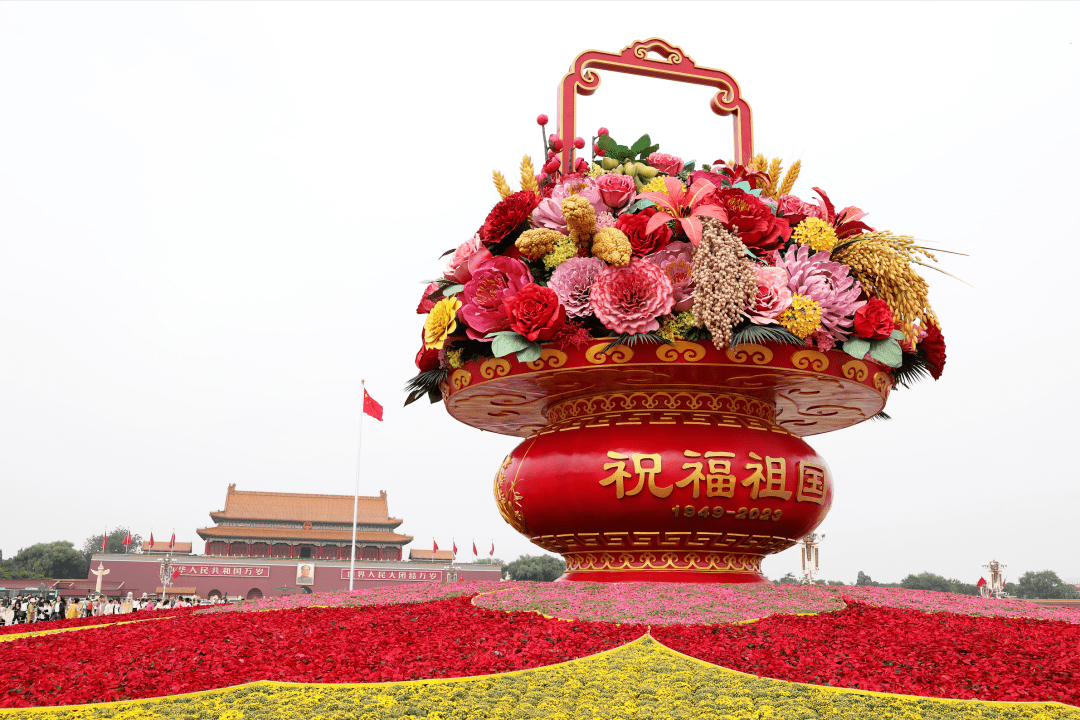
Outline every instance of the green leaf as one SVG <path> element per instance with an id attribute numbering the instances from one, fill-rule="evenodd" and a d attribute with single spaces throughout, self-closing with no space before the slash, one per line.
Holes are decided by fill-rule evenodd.
<path id="1" fill-rule="evenodd" d="M 639 154 L 651 145 L 651 140 L 648 134 L 643 134 L 638 140 L 634 142 L 630 148 L 631 152 L 635 154 Z"/>
<path id="2" fill-rule="evenodd" d="M 647 160 L 647 157 L 654 152 L 657 152 L 659 148 L 659 144 L 647 147 L 639 153 L 640 160 Z"/>
<path id="3" fill-rule="evenodd" d="M 512 331 L 504 331 L 497 334 L 494 338 L 492 344 L 492 351 L 495 357 L 501 357 L 524 350 L 530 345 L 530 341 L 522 335 Z"/>
<path id="4" fill-rule="evenodd" d="M 624 212 L 634 213 L 639 212 L 645 208 L 655 206 L 653 201 L 646 199 L 640 199 L 635 202 L 628 208 Z"/>
<path id="5" fill-rule="evenodd" d="M 759 344 L 765 342 L 772 342 L 797 346 L 805 346 L 805 342 L 785 328 L 778 325 L 760 325 L 748 322 L 745 327 L 735 330 L 732 335 L 730 346 L 734 348 L 744 344 Z"/>
<path id="6" fill-rule="evenodd" d="M 685 173 L 689 173 L 694 171 L 696 166 L 695 164 L 696 162 L 694 159 L 684 164 L 683 171 Z"/>
<path id="7" fill-rule="evenodd" d="M 518 351 L 516 356 L 519 362 L 531 362 L 539 359 L 542 353 L 542 345 L 538 342 L 528 342 L 526 338 L 527 346 L 523 349 Z"/>
<path id="8" fill-rule="evenodd" d="M 904 333 L 899 330 L 893 330 L 890 336 L 894 340 L 901 341 L 905 339 Z"/>
<path id="9" fill-rule="evenodd" d="M 445 286 L 442 290 L 442 294 L 444 297 L 448 297 L 457 293 L 463 290 L 464 285 L 460 284 L 452 284 Z"/>
<path id="10" fill-rule="evenodd" d="M 627 147 L 619 144 L 608 135 L 604 135 L 597 141 L 600 148 L 607 156 L 622 161 L 631 157 L 635 154 Z"/>
<path id="11" fill-rule="evenodd" d="M 862 338 L 852 338 L 844 342 L 843 347 L 844 352 L 857 359 L 862 359 L 870 349 L 871 344 L 869 340 Z"/>
<path id="12" fill-rule="evenodd" d="M 903 353 L 898 341 L 890 337 L 886 339 L 871 341 L 869 353 L 873 359 L 884 364 L 894 368 L 900 367 L 903 361 Z"/>

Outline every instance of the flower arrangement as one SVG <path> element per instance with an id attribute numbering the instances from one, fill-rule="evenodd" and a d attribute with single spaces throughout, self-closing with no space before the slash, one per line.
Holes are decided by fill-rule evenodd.
<path id="1" fill-rule="evenodd" d="M 781 159 L 758 155 L 745 165 L 721 160 L 700 166 L 664 152 L 646 134 L 628 147 L 615 141 L 605 127 L 594 138 L 592 163 L 578 157 L 573 173 L 563 173 L 558 155 L 566 142 L 556 135 L 544 136 L 545 163 L 537 174 L 529 155 L 520 162 L 520 190 L 515 191 L 499 171 L 492 173 L 500 198 L 472 237 L 443 254 L 450 257 L 440 277 L 426 286 L 417 311 L 426 316 L 416 363 L 419 373 L 408 383 L 406 405 L 426 395 L 433 403 L 441 399 L 438 385 L 450 371 L 474 359 L 514 355 L 521 363 L 538 359 L 545 344 L 563 350 L 600 339 L 612 340 L 605 352 L 619 344 L 711 341 L 718 348 L 765 342 L 841 350 L 858 359 L 868 357 L 893 369 L 896 382 L 905 387 L 927 375 L 939 378 L 945 365 L 945 345 L 938 320 L 928 301 L 926 283 L 914 266 L 934 267 L 935 255 L 912 238 L 875 230 L 863 220 L 868 214 L 854 206 L 837 208 L 822 188 L 811 202 L 792 194 L 802 166 L 796 160 L 784 174 Z M 585 139 L 575 138 L 575 148 L 585 148 Z M 536 119 L 543 129 L 547 116 Z"/>

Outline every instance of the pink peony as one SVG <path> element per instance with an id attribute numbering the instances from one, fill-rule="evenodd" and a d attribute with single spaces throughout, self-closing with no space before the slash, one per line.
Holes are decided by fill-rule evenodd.
<path id="1" fill-rule="evenodd" d="M 584 317 L 594 314 L 590 305 L 590 290 L 596 278 L 608 265 L 602 260 L 595 257 L 572 257 L 556 267 L 548 283 L 549 287 L 554 290 L 569 316 L 576 317 Z"/>
<path id="2" fill-rule="evenodd" d="M 647 159 L 649 165 L 668 175 L 677 175 L 683 170 L 683 162 L 679 157 L 665 153 L 655 152 L 649 155 Z"/>
<path id="3" fill-rule="evenodd" d="M 777 259 L 777 267 L 786 271 L 789 276 L 787 286 L 790 291 L 809 297 L 818 302 L 822 309 L 822 327 L 836 340 L 843 340 L 850 334 L 854 313 L 866 303 L 858 299 L 862 292 L 861 284 L 849 274 L 849 266 L 831 261 L 829 252 L 825 251 L 810 255 L 810 247 L 806 245 L 795 245 Z"/>
<path id="4" fill-rule="evenodd" d="M 446 278 L 454 280 L 459 283 L 463 284 L 471 278 L 472 268 L 493 257 L 478 233 L 469 240 L 461 244 L 454 253 L 447 265 L 444 274 Z"/>
<path id="5" fill-rule="evenodd" d="M 795 227 L 808 217 L 818 218 L 828 221 L 827 213 L 823 207 L 805 201 L 793 195 L 781 195 L 778 199 L 778 206 L 780 215 L 788 220 L 791 227 Z"/>
<path id="6" fill-rule="evenodd" d="M 600 229 L 610 227 L 616 227 L 616 220 L 611 212 L 601 212 L 596 214 L 596 223 L 597 229 Z"/>
<path id="7" fill-rule="evenodd" d="M 596 179 L 596 185 L 602 201 L 613 208 L 622 208 L 630 202 L 636 193 L 636 188 L 633 178 L 627 175 L 605 174 Z"/>
<path id="8" fill-rule="evenodd" d="M 694 286 L 691 276 L 692 268 L 693 246 L 686 242 L 674 242 L 668 244 L 665 248 L 644 258 L 660 267 L 672 282 L 673 290 L 674 305 L 671 312 L 684 312 L 692 309 L 694 297 Z"/>
<path id="9" fill-rule="evenodd" d="M 484 336 L 489 333 L 509 329 L 510 320 L 504 310 L 505 301 L 523 287 L 531 283 L 532 279 L 527 266 L 520 260 L 504 256 L 495 256 L 476 267 L 471 278 L 465 285 L 459 296 L 463 304 L 459 312 L 460 318 L 466 323 L 468 336 L 473 339 L 491 341 Z"/>
<path id="10" fill-rule="evenodd" d="M 575 193 L 588 199 L 597 214 L 611 210 L 602 199 L 595 180 L 590 177 L 571 176 L 563 180 L 555 186 L 549 198 L 541 200 L 531 216 L 532 222 L 536 227 L 554 229 L 566 234 L 566 223 L 563 217 L 561 208 L 563 200 Z"/>
<path id="11" fill-rule="evenodd" d="M 610 266 L 600 273 L 592 287 L 590 303 L 596 317 L 608 328 L 618 333 L 634 334 L 659 330 L 658 318 L 671 312 L 674 302 L 672 282 L 660 267 L 650 262 L 634 257 L 628 265 L 621 267 Z"/>
<path id="12" fill-rule="evenodd" d="M 756 324 L 768 324 L 774 322 L 779 315 L 790 306 L 792 299 L 792 292 L 787 286 L 789 276 L 783 268 L 758 266 L 756 270 L 757 278 L 757 291 L 753 306 L 749 308 L 747 314 L 750 320 Z"/>

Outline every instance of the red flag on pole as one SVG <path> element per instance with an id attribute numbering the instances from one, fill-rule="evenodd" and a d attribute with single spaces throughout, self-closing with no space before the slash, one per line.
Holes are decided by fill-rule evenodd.
<path id="1" fill-rule="evenodd" d="M 433 555 L 439 551 L 438 544 L 436 543 L 438 542 L 433 539 Z"/>
<path id="2" fill-rule="evenodd" d="M 475 541 L 474 539 L 472 543 L 472 548 L 474 555 L 474 557 L 478 555 L 476 546 Z"/>
<path id="3" fill-rule="evenodd" d="M 492 540 L 492 545 L 491 550 L 488 555 L 493 557 L 494 551 L 494 544 Z"/>
<path id="4" fill-rule="evenodd" d="M 453 539 L 452 541 L 453 555 L 455 559 L 458 551 L 456 545 L 456 539 Z"/>
<path id="5" fill-rule="evenodd" d="M 363 412 L 371 416 L 380 421 L 382 421 L 383 407 L 373 399 L 368 393 L 365 387 L 364 391 Z"/>
<path id="6" fill-rule="evenodd" d="M 175 545 L 175 532 L 173 532 L 170 539 L 169 543 L 169 547 L 170 551 L 174 549 Z"/>
<path id="7" fill-rule="evenodd" d="M 102 552 L 105 552 L 107 549 L 107 529 L 106 529 L 103 536 L 102 547 Z"/>
<path id="8" fill-rule="evenodd" d="M 152 530 L 151 533 L 149 541 L 149 548 L 152 552 L 153 549 L 154 541 Z"/>
<path id="9" fill-rule="evenodd" d="M 975 587 L 980 587 L 985 586 L 988 582 L 983 578 L 981 576 L 979 580 Z"/>
<path id="10" fill-rule="evenodd" d="M 129 546 L 132 542 L 132 537 L 130 531 L 128 531 L 123 541 L 122 540 L 122 545 L 127 546 Z"/>
<path id="11" fill-rule="evenodd" d="M 178 568 L 173 571 L 172 575 L 172 579 L 177 579 L 180 575 L 180 569 Z"/>

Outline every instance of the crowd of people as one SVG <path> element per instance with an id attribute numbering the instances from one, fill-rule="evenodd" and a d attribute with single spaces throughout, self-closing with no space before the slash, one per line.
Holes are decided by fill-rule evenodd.
<path id="1" fill-rule="evenodd" d="M 216 595 L 208 601 L 200 601 L 198 597 L 163 599 L 150 597 L 134 598 L 130 592 L 126 599 L 91 596 L 79 599 L 58 597 L 52 599 L 30 596 L 20 596 L 0 600 L 0 626 L 9 626 L 17 624 L 43 622 L 52 620 L 107 616 L 143 611 L 193 607 L 203 603 L 216 604 L 221 601 Z"/>

